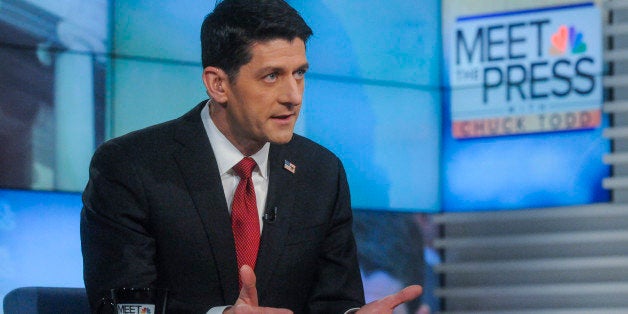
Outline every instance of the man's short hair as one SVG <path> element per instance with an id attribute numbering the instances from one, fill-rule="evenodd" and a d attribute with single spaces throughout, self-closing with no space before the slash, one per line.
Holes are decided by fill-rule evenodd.
<path id="1" fill-rule="evenodd" d="M 213 12 L 206 16 L 202 25 L 201 34 L 202 64 L 204 68 L 210 66 L 218 67 L 227 73 L 231 81 L 235 78 L 241 66 L 247 64 L 252 58 L 250 50 L 252 44 L 277 39 L 283 39 L 291 41 L 298 37 L 305 43 L 312 34 L 312 31 L 297 11 L 283 0 L 224 0 L 217 5 Z"/>

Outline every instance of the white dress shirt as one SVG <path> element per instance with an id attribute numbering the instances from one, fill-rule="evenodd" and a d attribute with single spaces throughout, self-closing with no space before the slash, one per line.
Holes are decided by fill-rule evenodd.
<path id="1" fill-rule="evenodd" d="M 232 168 L 245 157 L 217 128 L 210 117 L 209 112 L 209 103 L 201 110 L 201 116 L 206 132 L 211 144 L 217 163 L 229 211 L 231 213 L 231 205 L 235 191 L 240 179 Z M 269 171 L 268 162 L 268 158 L 270 143 L 266 143 L 260 150 L 251 156 L 257 164 L 253 171 L 252 176 L 255 191 L 260 227 L 264 226 L 263 225 L 262 215 L 263 216 L 268 189 L 268 177 Z"/>

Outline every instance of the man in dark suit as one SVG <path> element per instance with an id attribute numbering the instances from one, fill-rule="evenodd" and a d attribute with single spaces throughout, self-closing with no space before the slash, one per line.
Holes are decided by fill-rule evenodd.
<path id="1" fill-rule="evenodd" d="M 312 32 L 296 11 L 282 0 L 224 0 L 204 21 L 201 32 L 204 85 L 210 98 L 180 118 L 111 140 L 99 147 L 92 160 L 89 182 L 84 192 L 81 228 L 85 283 L 92 308 L 115 287 L 159 287 L 169 289 L 168 310 L 173 313 L 282 313 L 288 309 L 297 313 L 390 313 L 394 307 L 420 295 L 420 287 L 412 286 L 388 297 L 365 306 L 353 235 L 349 191 L 342 163 L 330 151 L 292 132 L 299 113 L 308 63 L 305 54 L 305 43 Z M 240 207 L 236 202 L 252 205 L 255 218 L 244 223 L 246 232 L 240 230 Z M 253 174 L 244 177 L 239 169 L 242 160 L 251 165 Z M 241 247 L 255 252 L 252 256 L 242 253 Z"/>

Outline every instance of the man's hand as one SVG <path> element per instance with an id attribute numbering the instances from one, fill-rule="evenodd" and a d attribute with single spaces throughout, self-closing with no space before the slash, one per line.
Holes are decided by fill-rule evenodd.
<path id="1" fill-rule="evenodd" d="M 243 265 L 240 270 L 240 277 L 242 281 L 242 286 L 239 297 L 234 305 L 226 309 L 223 313 L 226 314 L 291 314 L 292 311 L 285 309 L 280 309 L 264 307 L 258 307 L 258 298 L 256 286 L 256 277 L 252 268 L 247 265 Z"/>
<path id="2" fill-rule="evenodd" d="M 393 310 L 399 305 L 412 300 L 420 296 L 422 292 L 422 287 L 418 285 L 413 285 L 407 287 L 396 293 L 385 297 L 367 304 L 358 310 L 356 313 L 361 314 L 384 314 L 393 313 Z"/>

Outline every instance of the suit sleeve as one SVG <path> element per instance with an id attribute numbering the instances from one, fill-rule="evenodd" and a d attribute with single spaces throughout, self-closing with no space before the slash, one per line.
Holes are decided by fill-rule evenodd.
<path id="1" fill-rule="evenodd" d="M 364 306 L 364 293 L 358 263 L 356 246 L 352 229 L 352 215 L 348 185 L 344 169 L 340 161 L 338 161 L 338 170 L 337 193 L 335 202 L 330 221 L 329 227 L 319 255 L 319 277 L 310 301 L 310 313 L 343 313 L 350 309 Z"/>
<path id="2" fill-rule="evenodd" d="M 111 294 L 109 289 L 121 287 L 153 287 L 156 281 L 155 250 L 155 240 L 150 233 L 148 207 L 140 176 L 132 158 L 118 145 L 112 142 L 108 142 L 100 147 L 94 155 L 90 167 L 89 181 L 83 194 L 83 208 L 81 214 L 81 241 L 84 265 L 84 280 L 91 307 L 95 309 L 98 305 L 100 299 Z"/>

